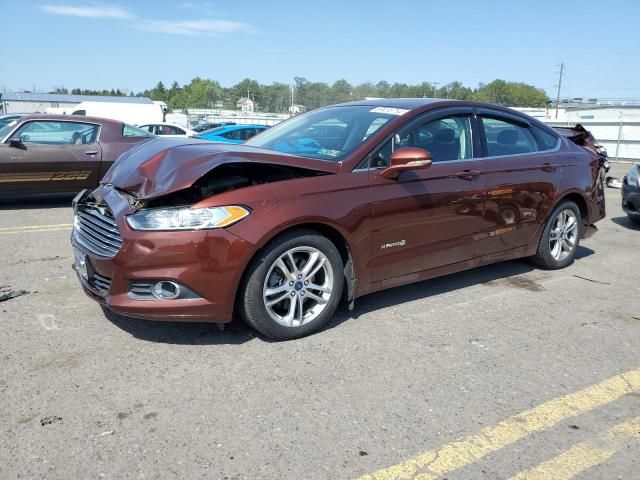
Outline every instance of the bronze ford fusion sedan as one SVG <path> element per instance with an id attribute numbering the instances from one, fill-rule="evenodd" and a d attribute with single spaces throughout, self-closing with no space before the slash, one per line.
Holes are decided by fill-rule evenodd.
<path id="1" fill-rule="evenodd" d="M 531 256 L 542 268 L 559 269 L 572 263 L 580 240 L 595 232 L 594 222 L 605 217 L 602 174 L 598 154 L 573 143 L 538 121 L 506 108 L 479 103 L 417 99 L 399 99 L 349 103 L 311 111 L 279 124 L 242 145 L 203 144 L 176 140 L 153 140 L 128 151 L 116 163 L 95 191 L 79 193 L 74 202 L 75 224 L 72 237 L 79 279 L 86 294 L 117 312 L 147 319 L 228 322 L 236 312 L 261 333 L 284 340 L 311 333 L 328 321 L 341 300 L 352 304 L 354 298 L 379 290 L 508 259 Z"/>

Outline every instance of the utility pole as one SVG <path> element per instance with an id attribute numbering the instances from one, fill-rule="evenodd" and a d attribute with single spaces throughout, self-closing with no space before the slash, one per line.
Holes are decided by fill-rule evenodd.
<path id="1" fill-rule="evenodd" d="M 558 117 L 558 112 L 560 99 L 561 87 L 562 80 L 564 67 L 564 63 L 562 62 L 561 61 L 560 68 L 559 78 L 558 85 L 556 103 L 555 119 L 559 118 Z"/>
<path id="2" fill-rule="evenodd" d="M 431 83 L 434 87 L 434 98 L 438 98 L 437 87 L 440 83 L 441 82 L 431 82 Z"/>
<path id="3" fill-rule="evenodd" d="M 295 88 L 293 84 L 291 84 L 291 88 L 290 107 L 290 116 L 293 116 L 294 112 L 294 107 L 293 109 L 294 103 L 294 88 Z"/>

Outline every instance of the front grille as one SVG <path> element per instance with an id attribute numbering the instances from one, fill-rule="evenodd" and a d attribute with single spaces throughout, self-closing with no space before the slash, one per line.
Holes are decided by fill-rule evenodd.
<path id="1" fill-rule="evenodd" d="M 122 239 L 117 225 L 113 217 L 107 211 L 99 211 L 97 208 L 88 206 L 78 206 L 76 213 L 73 232 L 74 238 L 78 244 L 89 252 L 100 257 L 111 258 L 118 252 L 122 245 Z"/>
<path id="2" fill-rule="evenodd" d="M 99 293 L 103 295 L 106 295 L 110 287 L 111 283 L 111 278 L 97 274 L 97 273 L 93 272 L 90 278 L 89 282 L 92 287 Z"/>

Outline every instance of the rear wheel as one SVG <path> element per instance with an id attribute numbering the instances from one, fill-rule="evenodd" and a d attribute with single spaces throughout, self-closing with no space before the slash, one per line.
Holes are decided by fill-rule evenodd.
<path id="1" fill-rule="evenodd" d="M 307 335 L 317 330 L 333 316 L 340 299 L 344 280 L 343 263 L 337 248 L 330 240 L 312 231 L 306 230 L 297 230 L 285 234 L 268 244 L 252 262 L 247 272 L 239 299 L 239 311 L 246 322 L 260 332 L 272 338 L 281 339 L 290 339 Z"/>
<path id="2" fill-rule="evenodd" d="M 577 205 L 573 201 L 567 200 L 560 203 L 553 211 L 544 229 L 536 254 L 533 258 L 534 263 L 543 268 L 550 269 L 559 269 L 570 265 L 573 263 L 582 233 L 583 226 L 580 211 Z"/>

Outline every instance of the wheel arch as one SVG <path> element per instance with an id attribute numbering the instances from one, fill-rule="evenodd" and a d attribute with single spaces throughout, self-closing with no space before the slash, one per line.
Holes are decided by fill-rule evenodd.
<path id="1" fill-rule="evenodd" d="M 562 202 L 566 200 L 570 200 L 574 202 L 578 207 L 580 211 L 582 223 L 586 224 L 588 220 L 590 212 L 586 197 L 583 193 L 578 190 L 570 190 L 559 195 L 549 210 L 549 211 L 545 220 L 545 225 L 548 220 L 550 216 L 558 205 Z"/>
<path id="2" fill-rule="evenodd" d="M 357 281 L 352 253 L 352 249 L 346 237 L 346 235 L 333 225 L 319 221 L 307 221 L 295 224 L 289 224 L 277 230 L 271 232 L 260 240 L 258 247 L 245 266 L 236 290 L 236 298 L 234 310 L 237 310 L 237 303 L 249 269 L 256 257 L 263 251 L 266 246 L 275 241 L 281 236 L 289 232 L 297 230 L 308 230 L 313 231 L 323 236 L 332 242 L 337 249 L 343 261 L 345 286 L 342 293 L 343 301 L 347 302 L 351 308 L 354 302 L 357 285 Z"/>

